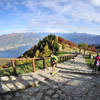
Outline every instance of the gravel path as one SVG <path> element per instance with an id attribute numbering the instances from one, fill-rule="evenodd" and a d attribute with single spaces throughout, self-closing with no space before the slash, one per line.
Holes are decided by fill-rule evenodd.
<path id="1" fill-rule="evenodd" d="M 49 79 L 45 80 L 47 81 L 42 82 L 35 87 L 33 87 L 20 91 L 4 95 L 0 99 L 1 100 L 100 100 L 100 76 L 99 74 L 93 75 L 91 72 L 91 71 L 85 63 L 85 61 L 83 57 L 81 56 L 79 56 L 74 59 L 75 60 L 70 60 L 61 64 L 58 66 L 60 69 L 59 73 L 55 74 L 54 76 Z M 45 77 L 47 76 L 42 76 Z"/>

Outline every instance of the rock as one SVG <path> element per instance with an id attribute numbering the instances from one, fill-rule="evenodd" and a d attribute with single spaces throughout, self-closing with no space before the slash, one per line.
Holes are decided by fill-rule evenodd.
<path id="1" fill-rule="evenodd" d="M 57 90 L 57 92 L 56 93 L 60 95 L 62 94 L 62 91 L 61 90 Z"/>
<path id="2" fill-rule="evenodd" d="M 27 99 L 28 96 L 24 94 L 23 96 L 22 94 L 23 99 Z"/>
<path id="3" fill-rule="evenodd" d="M 47 86 L 43 86 L 44 91 L 45 90 L 49 89 L 49 87 Z"/>
<path id="4" fill-rule="evenodd" d="M 49 95 L 51 95 L 55 92 L 52 90 L 48 90 L 46 94 Z"/>
<path id="5" fill-rule="evenodd" d="M 17 81 L 15 82 L 16 90 L 19 89 L 25 89 L 26 86 L 20 82 Z"/>
<path id="6" fill-rule="evenodd" d="M 9 81 L 9 77 L 7 76 L 3 76 L 5 77 L 1 77 L 1 81 L 6 82 L 4 81 Z"/>
<path id="7" fill-rule="evenodd" d="M 0 93 L 5 93 L 11 91 L 5 84 L 1 84 L 0 89 Z"/>
<path id="8" fill-rule="evenodd" d="M 12 76 L 8 77 L 13 81 L 17 80 L 16 79 L 16 77 Z"/>
<path id="9" fill-rule="evenodd" d="M 39 88 L 35 87 L 33 87 L 31 91 L 35 92 L 39 92 Z"/>
<path id="10" fill-rule="evenodd" d="M 32 96 L 30 100 L 37 100 L 33 97 Z"/>
<path id="11" fill-rule="evenodd" d="M 55 99 L 59 97 L 59 95 L 58 94 L 54 94 L 53 97 L 54 99 L 55 97 Z"/>
<path id="12" fill-rule="evenodd" d="M 79 96 L 81 96 L 83 92 L 82 90 L 77 88 L 78 89 L 76 89 L 72 91 L 72 95 Z"/>
<path id="13" fill-rule="evenodd" d="M 40 100 L 42 98 L 43 94 L 44 93 L 38 93 L 36 97 L 37 100 Z"/>
<path id="14" fill-rule="evenodd" d="M 16 96 L 18 97 L 15 96 L 10 99 L 11 100 L 23 100 L 22 96 Z"/>
<path id="15" fill-rule="evenodd" d="M 50 100 L 52 99 L 48 96 L 47 96 L 43 99 L 46 100 Z"/>
<path id="16" fill-rule="evenodd" d="M 11 90 L 16 90 L 16 87 L 13 82 L 9 82 L 11 83 L 6 83 L 6 86 Z"/>
<path id="17" fill-rule="evenodd" d="M 20 95 L 17 91 L 16 96 L 20 96 Z"/>
<path id="18" fill-rule="evenodd" d="M 53 89 L 58 89 L 58 86 L 57 85 L 53 85 Z"/>
<path id="19" fill-rule="evenodd" d="M 66 95 L 64 94 L 61 95 L 62 98 L 66 98 Z"/>
<path id="20" fill-rule="evenodd" d="M 3 100 L 10 100 L 12 97 L 9 95 L 4 95 L 4 96 Z M 1 98 L 1 100 L 2 100 L 2 99 Z"/>

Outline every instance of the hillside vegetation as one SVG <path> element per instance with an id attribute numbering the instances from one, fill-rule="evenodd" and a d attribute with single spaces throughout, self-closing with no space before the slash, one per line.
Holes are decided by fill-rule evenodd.
<path id="1" fill-rule="evenodd" d="M 35 57 L 51 56 L 50 55 L 50 53 L 53 52 L 54 54 L 58 54 L 64 52 L 64 55 L 66 51 L 66 54 L 70 53 L 74 53 L 76 52 L 84 54 L 88 54 L 90 53 L 95 54 L 96 50 L 96 48 L 94 47 L 89 46 L 85 43 L 81 44 L 78 45 L 68 40 L 66 40 L 63 38 L 59 36 L 53 35 L 52 34 L 47 36 L 44 38 L 45 39 L 39 41 L 37 45 L 33 46 L 30 50 L 27 51 L 22 55 L 19 57 L 32 57 L 30 58 Z"/>
<path id="2" fill-rule="evenodd" d="M 52 51 L 55 55 L 56 54 L 59 52 L 59 48 L 58 37 L 55 35 L 48 35 L 48 36 L 44 38 L 44 39 L 39 41 L 38 44 L 33 47 L 29 50 L 24 53 L 21 57 L 32 57 L 30 58 L 35 57 L 49 56 Z"/>
<path id="3" fill-rule="evenodd" d="M 51 51 L 52 52 L 56 55 L 59 56 L 64 55 L 71 54 L 76 52 L 81 53 L 83 54 L 85 51 L 85 54 L 89 54 L 89 53 L 93 54 L 97 54 L 94 52 L 96 51 L 95 47 L 88 46 L 86 43 L 80 44 L 78 45 L 68 40 L 65 40 L 64 38 L 54 35 L 49 35 L 47 36 L 43 39 L 39 41 L 37 45 L 33 46 L 32 48 L 27 51 L 23 54 L 24 55 L 19 56 L 24 58 L 25 57 L 29 58 L 38 57 L 50 56 Z M 31 61 L 27 59 L 27 61 L 16 61 L 16 69 L 18 74 L 26 73 L 34 71 L 32 69 L 32 61 Z M 7 75 L 7 76 L 12 75 L 14 74 L 12 73 L 13 71 L 11 66 L 13 65 L 7 66 L 9 65 L 2 65 L 4 66 L 0 66 L 1 70 L 0 68 L 0 76 Z M 36 70 L 43 69 L 43 60 L 35 60 Z M 46 67 L 51 66 L 50 63 L 50 58 L 48 58 L 44 61 L 46 62 Z"/>

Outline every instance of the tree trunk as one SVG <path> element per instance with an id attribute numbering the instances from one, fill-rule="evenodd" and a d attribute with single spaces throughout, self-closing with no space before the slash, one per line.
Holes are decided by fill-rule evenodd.
<path id="1" fill-rule="evenodd" d="M 84 48 L 84 55 L 85 57 L 85 52 L 86 50 Z"/>
<path id="2" fill-rule="evenodd" d="M 81 53 L 81 49 L 79 49 L 79 55 Z"/>

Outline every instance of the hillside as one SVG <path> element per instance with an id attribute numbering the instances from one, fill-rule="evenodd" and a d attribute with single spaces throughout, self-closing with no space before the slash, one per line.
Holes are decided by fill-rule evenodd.
<path id="1" fill-rule="evenodd" d="M 84 42 L 88 44 L 89 45 L 96 44 L 100 44 L 100 35 L 95 35 L 83 33 L 78 33 L 74 32 L 76 33 L 71 33 L 65 34 L 67 33 L 58 34 L 56 35 L 63 37 L 64 39 L 69 40 L 77 44 L 81 43 L 85 43 Z"/>
<path id="2" fill-rule="evenodd" d="M 33 46 L 38 43 L 38 41 L 43 39 L 44 37 L 49 35 L 50 34 L 52 33 L 36 33 L 28 32 L 30 33 L 26 32 L 28 33 L 16 33 L 4 35 L 0 36 L 0 57 L 19 57 L 17 56 L 24 54 L 22 53 L 28 50 Z M 94 44 L 94 46 L 99 44 L 100 46 L 100 36 L 98 35 L 94 35 L 82 33 L 54 33 L 55 35 L 59 37 L 59 36 L 65 39 L 65 40 L 74 42 L 75 44 L 78 43 L 76 44 L 80 43 L 84 43 L 85 42 L 90 45 L 93 44 Z"/>
<path id="3" fill-rule="evenodd" d="M 32 48 L 27 51 L 22 55 L 19 57 L 37 57 L 50 56 L 50 54 L 52 51 L 55 55 L 59 50 L 58 37 L 57 39 L 56 35 L 48 35 L 48 36 L 44 38 L 44 39 L 39 41 L 37 45 L 33 46 Z"/>
<path id="4" fill-rule="evenodd" d="M 44 37 L 43 35 L 34 33 L 11 33 L 13 34 L 9 34 L 0 36 L 0 50 L 7 50 L 20 47 L 27 46 L 32 46 L 38 42 L 38 41 Z"/>
<path id="5" fill-rule="evenodd" d="M 37 45 L 33 46 L 32 48 L 27 51 L 22 55 L 19 57 L 37 57 L 50 56 L 50 53 L 53 52 L 54 54 L 58 54 L 62 52 L 64 52 L 64 54 L 68 53 L 72 53 L 79 52 L 80 48 L 79 49 L 78 45 L 71 41 L 67 40 L 64 39 L 64 38 L 54 35 L 49 35 L 44 38 L 42 39 L 44 40 L 40 40 Z M 88 44 L 85 50 L 86 54 L 93 53 L 91 54 L 95 54 L 96 48 L 93 46 L 88 46 Z M 83 46 L 81 49 L 81 53 L 83 54 L 84 52 L 83 48 L 85 47 Z M 83 45 L 85 44 L 81 44 Z"/>
<path id="6" fill-rule="evenodd" d="M 33 44 L 36 44 L 39 40 L 44 38 L 46 36 L 52 33 L 36 33 L 28 32 L 30 33 L 14 33 L 0 36 L 0 50 L 6 50 L 18 47 L 27 46 L 33 46 Z M 60 36 L 64 38 L 66 40 L 68 40 L 78 44 L 79 43 L 84 43 L 84 42 L 88 44 L 100 44 L 100 35 L 94 35 L 83 33 L 53 33 L 54 34 L 58 36 Z"/>
<path id="7" fill-rule="evenodd" d="M 19 47 L 25 46 L 29 46 L 31 47 L 36 44 L 39 40 L 44 38 L 46 36 L 50 34 L 53 34 L 51 33 L 45 33 L 47 32 L 41 33 L 34 33 L 31 32 L 27 33 L 14 33 L 0 36 L 0 50 L 6 50 Z M 100 44 L 100 35 L 94 35 L 83 33 L 52 33 L 58 36 L 60 36 L 66 40 L 68 40 L 78 44 L 79 43 L 84 43 L 84 42 L 90 45 L 93 44 Z"/>
<path id="8" fill-rule="evenodd" d="M 70 41 L 66 40 L 61 37 L 57 37 L 56 35 L 48 35 L 48 36 L 43 39 L 44 40 L 39 41 L 37 45 L 34 46 L 23 54 L 21 57 L 35 57 L 33 56 L 37 57 L 46 56 L 50 56 L 51 51 L 52 52 L 55 54 L 56 54 L 60 51 L 64 51 L 65 47 L 66 48 L 66 52 L 71 52 L 73 50 L 74 53 L 76 51 L 74 50 L 75 48 L 78 49 L 77 46 L 78 45 Z M 77 51 L 78 53 L 78 50 Z"/>

